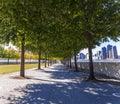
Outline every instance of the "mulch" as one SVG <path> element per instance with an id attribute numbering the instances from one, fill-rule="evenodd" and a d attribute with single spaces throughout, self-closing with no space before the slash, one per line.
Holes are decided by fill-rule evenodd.
<path id="1" fill-rule="evenodd" d="M 24 76 L 26 77 L 18 76 L 12 76 L 9 78 L 14 79 L 32 79 L 34 77 L 30 76 Z"/>

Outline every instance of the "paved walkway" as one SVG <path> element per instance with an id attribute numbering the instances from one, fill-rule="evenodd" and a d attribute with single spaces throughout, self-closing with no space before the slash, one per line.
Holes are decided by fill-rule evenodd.
<path id="1" fill-rule="evenodd" d="M 44 68 L 44 71 L 40 71 L 32 69 L 33 70 L 28 70 L 26 71 L 26 75 L 30 77 L 29 79 L 14 79 L 10 78 L 13 77 L 20 74 L 19 73 L 19 72 L 14 73 L 1 76 L 0 77 L 0 104 L 120 104 L 120 83 L 102 82 L 94 82 L 82 81 L 79 79 L 85 77 L 88 75 L 78 72 L 79 73 L 75 72 L 69 71 L 66 67 L 60 64 L 56 64 L 48 68 Z"/>

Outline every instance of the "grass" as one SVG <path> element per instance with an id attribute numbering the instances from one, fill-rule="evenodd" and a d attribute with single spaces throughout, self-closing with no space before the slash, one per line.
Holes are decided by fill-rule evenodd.
<path id="1" fill-rule="evenodd" d="M 20 71 L 20 64 L 16 64 L 18 65 L 0 65 L 0 75 L 6 74 L 14 72 Z M 33 68 L 37 68 L 37 65 L 39 64 L 25 64 L 25 70 Z"/>

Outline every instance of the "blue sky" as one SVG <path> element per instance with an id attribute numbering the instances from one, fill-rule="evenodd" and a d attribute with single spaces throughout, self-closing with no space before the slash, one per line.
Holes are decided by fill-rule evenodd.
<path id="1" fill-rule="evenodd" d="M 102 47 L 107 47 L 108 44 L 115 46 L 116 45 L 118 53 L 119 56 L 120 54 L 120 41 L 116 42 L 115 42 L 111 40 L 109 42 L 105 42 L 100 45 L 101 46 L 95 46 L 97 47 L 92 50 L 92 51 L 94 55 L 97 51 L 101 50 Z M 83 49 L 85 50 L 79 51 L 86 54 L 87 52 L 88 54 L 88 50 L 87 49 Z"/>

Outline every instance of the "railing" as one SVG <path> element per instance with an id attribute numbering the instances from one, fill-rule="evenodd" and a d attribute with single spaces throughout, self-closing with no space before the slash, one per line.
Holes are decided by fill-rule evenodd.
<path id="1" fill-rule="evenodd" d="M 18 64 L 22 61 L 20 59 L 0 59 L 0 64 Z M 37 63 L 39 61 L 37 60 L 25 60 L 25 63 Z M 43 61 L 42 60 L 42 62 L 43 62 Z"/>
<path id="2" fill-rule="evenodd" d="M 93 62 L 94 68 L 94 72 L 97 74 L 105 75 L 106 76 L 115 78 L 120 79 L 120 60 L 119 59 L 117 60 L 94 60 Z M 84 70 L 85 71 L 89 70 L 89 65 L 88 60 L 78 60 L 77 62 L 78 68 Z M 72 61 L 72 65 L 74 68 L 74 61 Z"/>

